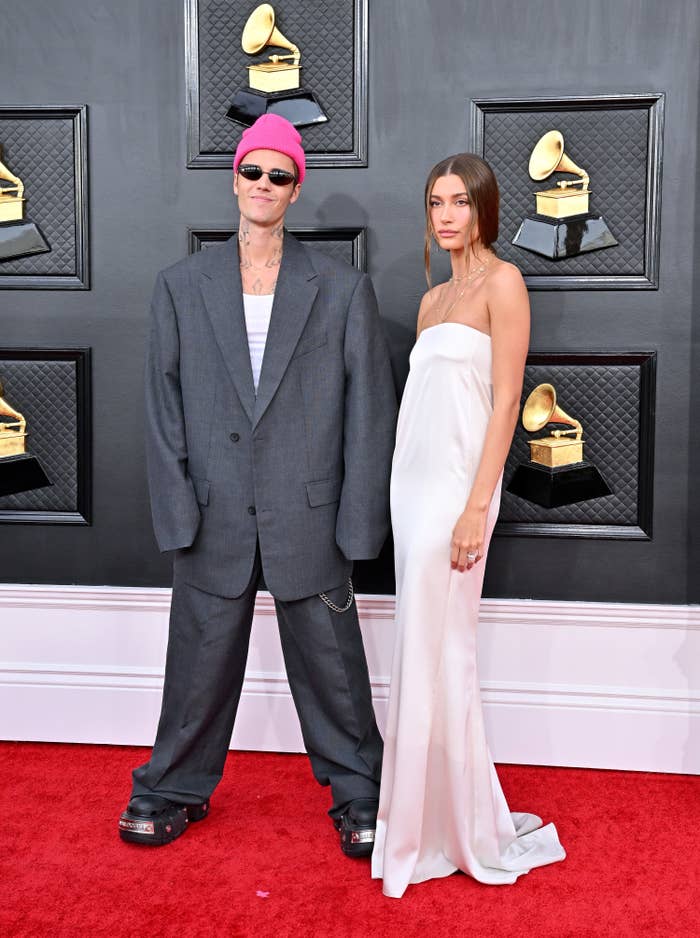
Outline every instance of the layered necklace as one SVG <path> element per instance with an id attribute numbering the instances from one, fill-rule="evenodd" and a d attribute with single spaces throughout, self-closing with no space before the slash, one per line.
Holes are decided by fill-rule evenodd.
<path id="1" fill-rule="evenodd" d="M 451 277 L 448 282 L 456 285 L 463 284 L 456 294 L 454 298 L 440 317 L 439 321 L 442 323 L 446 321 L 452 311 L 463 296 L 467 288 L 472 281 L 485 272 L 492 262 L 495 256 L 492 252 L 488 251 L 486 260 L 473 270 L 468 270 L 465 274 L 460 277 Z"/>

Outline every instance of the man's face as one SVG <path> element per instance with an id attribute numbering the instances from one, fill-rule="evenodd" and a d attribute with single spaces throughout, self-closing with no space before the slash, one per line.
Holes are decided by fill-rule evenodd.
<path id="1" fill-rule="evenodd" d="M 234 178 L 233 190 L 237 197 L 241 217 L 256 225 L 274 227 L 282 222 L 288 206 L 297 200 L 301 187 L 292 181 L 285 185 L 272 184 L 267 173 L 276 169 L 296 174 L 296 166 L 292 159 L 284 154 L 268 149 L 258 149 L 249 152 L 243 159 Z M 256 181 L 246 179 L 240 172 L 240 166 L 258 166 L 264 174 Z"/>

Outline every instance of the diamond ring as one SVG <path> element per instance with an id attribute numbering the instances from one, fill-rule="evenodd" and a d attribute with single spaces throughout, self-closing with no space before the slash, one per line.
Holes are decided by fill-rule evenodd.
<path id="1" fill-rule="evenodd" d="M 473 552 L 468 552 L 466 556 L 467 561 L 472 563 L 476 561 L 477 557 L 477 553 Z"/>

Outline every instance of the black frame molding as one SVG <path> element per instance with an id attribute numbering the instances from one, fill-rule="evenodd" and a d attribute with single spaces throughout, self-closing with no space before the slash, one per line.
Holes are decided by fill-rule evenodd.
<path id="1" fill-rule="evenodd" d="M 305 242 L 340 241 L 352 242 L 352 265 L 366 273 L 367 255 L 367 235 L 365 227 L 337 227 L 327 228 L 294 226 L 286 229 L 293 235 Z M 238 231 L 237 227 L 228 227 L 224 228 L 212 227 L 205 228 L 197 227 L 188 227 L 188 254 L 194 254 L 201 250 L 205 244 L 225 242 Z"/>
<path id="2" fill-rule="evenodd" d="M 4 116 L 16 119 L 71 119 L 73 123 L 73 153 L 76 271 L 76 275 L 48 274 L 20 275 L 7 274 L 3 275 L 0 267 L 0 289 L 90 289 L 89 271 L 88 218 L 88 160 L 87 105 L 69 106 L 0 107 L 0 122 Z"/>
<path id="3" fill-rule="evenodd" d="M 494 533 L 501 536 L 539 536 L 573 538 L 640 540 L 652 540 L 656 385 L 657 351 L 629 352 L 592 352 L 578 353 L 556 352 L 534 352 L 528 355 L 527 365 L 638 365 L 640 375 L 637 525 L 609 525 L 572 523 L 520 522 L 497 522 Z"/>
<path id="4" fill-rule="evenodd" d="M 368 167 L 368 0 L 354 0 L 354 37 L 353 63 L 354 81 L 352 90 L 353 110 L 353 136 L 354 148 L 351 153 L 338 153 L 306 150 L 306 167 L 321 167 L 340 168 Z M 186 93 L 187 169 L 206 169 L 231 168 L 233 153 L 202 153 L 200 138 L 200 102 L 199 45 L 199 0 L 185 0 L 185 57 Z"/>
<path id="5" fill-rule="evenodd" d="M 92 520 L 92 417 L 91 394 L 91 349 L 86 347 L 78 348 L 12 348 L 0 348 L 0 359 L 20 361 L 50 360 L 75 362 L 76 381 L 77 421 L 77 510 L 73 512 L 34 510 L 0 510 L 0 523 L 46 524 L 59 525 L 90 525 Z"/>
<path id="6" fill-rule="evenodd" d="M 644 245 L 644 275 L 527 275 L 525 280 L 529 289 L 539 290 L 590 289 L 659 289 L 660 221 L 663 137 L 665 93 L 658 93 L 586 96 L 550 96 L 522 98 L 473 98 L 470 102 L 470 121 L 471 147 L 474 152 L 483 156 L 485 116 L 489 113 L 520 112 L 534 112 L 553 109 L 572 111 L 618 109 L 623 108 L 649 110 L 649 123 L 647 150 Z"/>

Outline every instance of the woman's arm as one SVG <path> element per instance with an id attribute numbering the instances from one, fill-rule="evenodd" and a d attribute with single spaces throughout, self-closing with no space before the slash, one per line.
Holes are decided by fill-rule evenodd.
<path id="1" fill-rule="evenodd" d="M 453 531 L 451 564 L 460 570 L 470 569 L 473 564 L 467 560 L 467 554 L 476 554 L 478 560 L 481 555 L 489 506 L 510 448 L 519 410 L 524 370 L 529 341 L 530 316 L 528 294 L 521 274 L 512 264 L 500 264 L 493 272 L 488 285 L 487 301 L 489 309 L 492 351 L 493 412 L 488 424 L 483 450 L 476 476 L 464 511 L 458 520 Z"/>

